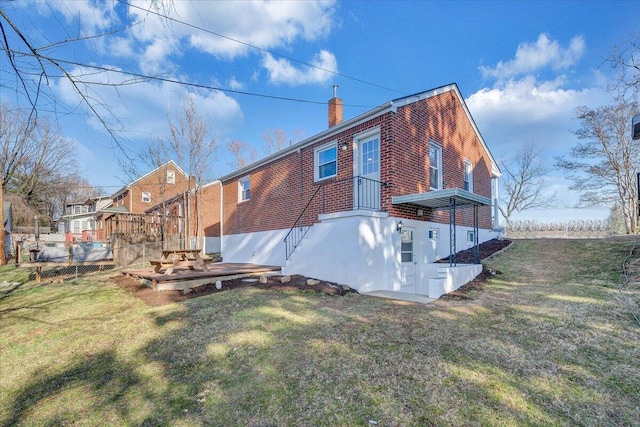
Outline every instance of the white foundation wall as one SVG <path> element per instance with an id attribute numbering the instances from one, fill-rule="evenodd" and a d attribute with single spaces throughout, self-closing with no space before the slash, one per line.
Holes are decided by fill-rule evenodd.
<path id="1" fill-rule="evenodd" d="M 416 262 L 416 293 L 429 295 L 429 280 L 440 276 L 437 271 L 435 261 L 449 256 L 449 225 L 387 217 L 385 213 L 355 211 L 339 214 L 321 216 L 321 222 L 314 225 L 283 268 L 283 274 L 299 274 L 315 278 L 349 285 L 360 292 L 367 292 L 377 290 L 401 291 L 400 234 L 397 230 L 397 225 L 400 220 L 406 228 L 414 230 L 415 236 L 414 254 Z M 472 227 L 457 226 L 456 231 L 457 252 L 472 247 L 474 242 L 467 242 L 467 231 L 473 231 Z M 499 233 L 480 228 L 479 233 L 479 243 L 497 237 Z M 455 289 L 464 284 L 457 277 L 452 281 L 447 282 L 447 293 L 454 282 Z M 437 239 L 429 239 L 429 230 L 438 229 Z"/>
<path id="2" fill-rule="evenodd" d="M 296 250 L 283 269 L 283 274 L 301 274 L 306 276 L 348 285 L 361 292 L 380 289 L 383 283 L 397 283 L 399 288 L 399 255 L 396 248 L 399 248 L 399 233 L 395 232 L 395 223 L 384 214 L 367 212 L 362 214 L 354 211 L 341 215 L 328 215 L 322 217 L 322 222 L 315 224 L 311 229 L 300 246 Z"/>
<path id="3" fill-rule="evenodd" d="M 223 236 L 222 247 L 222 258 L 224 262 L 252 263 L 256 264 L 267 265 L 280 266 L 284 265 L 286 260 L 284 239 L 289 230 L 275 230 L 260 232 L 237 234 L 227 235 Z"/>
<path id="4" fill-rule="evenodd" d="M 222 249 L 223 261 L 283 266 L 282 274 L 297 274 L 348 285 L 360 292 L 367 292 L 377 290 L 401 291 L 400 234 L 397 230 L 397 225 L 401 220 L 405 227 L 414 231 L 414 255 L 416 263 L 416 280 L 415 293 L 429 295 L 429 280 L 439 277 L 436 266 L 448 266 L 448 264 L 432 264 L 437 260 L 449 256 L 449 225 L 388 217 L 387 213 L 364 211 L 352 211 L 336 214 L 320 215 L 321 222 L 314 224 L 287 262 L 283 240 L 289 230 L 279 230 L 223 236 Z M 472 247 L 474 242 L 467 242 L 467 232 L 473 228 L 458 226 L 456 230 L 457 252 Z M 490 230 L 479 229 L 479 243 L 497 237 L 498 233 Z M 429 239 L 429 230 L 438 229 L 437 239 Z M 455 288 L 464 284 L 454 279 Z M 447 281 L 447 293 L 451 286 Z"/>

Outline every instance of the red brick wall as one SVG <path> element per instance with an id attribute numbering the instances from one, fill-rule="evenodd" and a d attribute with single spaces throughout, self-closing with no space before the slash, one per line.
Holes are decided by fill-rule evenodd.
<path id="1" fill-rule="evenodd" d="M 352 145 L 354 135 L 383 124 L 387 121 L 384 117 L 378 117 L 326 139 L 251 171 L 250 176 L 251 197 L 249 201 L 238 202 L 238 182 L 243 176 L 224 183 L 224 234 L 231 234 L 291 228 L 308 202 L 312 200 L 302 220 L 302 224 L 307 225 L 317 221 L 318 214 L 350 210 L 353 206 L 353 150 Z M 334 141 L 337 145 L 337 177 L 314 183 L 314 149 Z M 343 142 L 348 143 L 348 149 L 344 152 L 341 147 Z"/>
<path id="2" fill-rule="evenodd" d="M 203 187 L 202 195 L 204 235 L 207 237 L 220 237 L 220 198 L 221 184 L 217 182 L 210 185 Z"/>
<path id="3" fill-rule="evenodd" d="M 391 161 L 381 164 L 382 172 L 381 179 L 395 184 L 389 189 L 389 195 L 402 195 L 426 192 L 430 191 L 429 175 L 429 146 L 431 140 L 442 146 L 443 189 L 463 188 L 464 166 L 464 159 L 473 162 L 473 193 L 490 198 L 491 174 L 491 165 L 490 160 L 466 115 L 464 110 L 455 93 L 451 91 L 399 108 L 393 119 L 393 138 L 385 140 L 388 144 L 384 148 L 389 154 Z M 391 197 L 383 197 L 383 207 L 390 215 L 409 219 L 428 220 L 443 223 L 449 223 L 449 213 L 448 209 L 431 212 L 429 208 L 423 208 L 424 216 L 419 218 L 416 213 L 418 206 L 391 206 Z M 491 214 L 490 207 L 479 207 L 479 227 L 484 228 L 491 228 Z M 457 224 L 472 226 L 472 208 L 457 211 Z"/>
<path id="4" fill-rule="evenodd" d="M 490 198 L 490 160 L 454 92 L 448 92 L 399 108 L 396 113 L 386 113 L 317 143 L 257 168 L 249 173 L 251 197 L 248 201 L 238 203 L 238 178 L 223 183 L 224 205 L 224 234 L 231 234 L 290 228 L 320 185 L 314 182 L 314 149 L 330 142 L 337 142 L 338 178 L 323 181 L 322 186 L 307 210 L 301 223 L 310 224 L 316 221 L 319 214 L 353 209 L 353 146 L 354 136 L 370 129 L 379 128 L 380 138 L 381 181 L 394 184 L 381 190 L 382 209 L 397 217 L 449 223 L 449 211 L 433 212 L 425 208 L 423 218 L 416 215 L 417 206 L 391 206 L 391 196 L 429 192 L 429 141 L 433 140 L 443 146 L 443 179 L 445 188 L 463 187 L 463 160 L 469 160 L 474 164 L 473 179 L 473 192 Z M 490 207 L 480 207 L 479 224 L 482 228 L 491 228 Z M 457 223 L 472 226 L 472 209 L 457 212 Z M 348 148 L 345 152 L 340 147 L 346 141 Z"/>
<path id="5" fill-rule="evenodd" d="M 134 183 L 124 196 L 121 205 L 125 206 L 131 213 L 142 214 L 146 210 L 162 202 L 187 191 L 189 187 L 189 182 L 188 178 L 178 171 L 173 165 L 169 164 L 162 167 L 145 177 Z M 175 170 L 175 184 L 168 184 L 166 181 L 168 169 Z M 151 202 L 142 202 L 142 192 L 151 192 Z"/>

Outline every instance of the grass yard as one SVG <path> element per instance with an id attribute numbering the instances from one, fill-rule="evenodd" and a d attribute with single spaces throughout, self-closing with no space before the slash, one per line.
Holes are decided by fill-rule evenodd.
<path id="1" fill-rule="evenodd" d="M 250 288 L 231 290 L 153 309 L 112 282 L 113 273 L 54 284 L 34 284 L 23 271 L 2 266 L 0 280 L 20 283 L 0 288 L 0 426 L 19 425 L 323 426 L 536 425 L 632 426 L 640 424 L 640 329 L 621 301 L 617 286 L 622 282 L 621 265 L 638 239 L 597 240 L 522 240 L 488 262 L 489 267 L 503 272 L 488 281 L 483 291 L 472 291 L 470 301 L 440 301 L 427 305 L 403 303 L 359 295 L 336 297 L 306 292 L 283 292 Z M 633 276 L 625 291 L 635 304 L 640 302 L 640 274 Z"/>

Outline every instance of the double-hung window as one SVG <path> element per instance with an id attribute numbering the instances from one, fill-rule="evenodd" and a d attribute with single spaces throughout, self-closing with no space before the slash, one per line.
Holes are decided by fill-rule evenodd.
<path id="1" fill-rule="evenodd" d="M 463 166 L 464 164 L 464 178 L 463 176 L 464 181 L 464 185 L 463 189 L 470 192 L 473 192 L 473 164 L 469 161 L 465 160 Z"/>
<path id="2" fill-rule="evenodd" d="M 142 194 L 142 202 L 145 203 L 150 203 L 151 201 L 151 193 L 147 191 L 143 191 Z"/>
<path id="3" fill-rule="evenodd" d="M 442 181 L 442 149 L 440 145 L 434 143 L 430 143 L 429 150 L 430 183 L 430 188 L 434 190 L 439 190 L 443 188 Z"/>
<path id="4" fill-rule="evenodd" d="M 243 177 L 245 178 L 241 178 L 238 182 L 239 192 L 239 200 L 240 202 L 249 200 L 250 198 L 250 177 Z"/>
<path id="5" fill-rule="evenodd" d="M 175 184 L 175 171 L 173 170 L 167 170 L 167 184 Z"/>
<path id="6" fill-rule="evenodd" d="M 315 156 L 314 163 L 314 173 L 316 181 L 327 179 L 337 176 L 337 144 L 334 142 L 318 148 L 314 151 Z"/>

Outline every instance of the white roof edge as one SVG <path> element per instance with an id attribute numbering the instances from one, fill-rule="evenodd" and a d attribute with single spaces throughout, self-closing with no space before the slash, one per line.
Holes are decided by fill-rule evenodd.
<path id="1" fill-rule="evenodd" d="M 491 161 L 491 171 L 494 176 L 500 176 L 501 172 L 497 163 L 480 132 L 476 124 L 456 83 L 452 83 L 422 92 L 389 101 L 377 107 L 340 124 L 327 129 L 322 132 L 291 146 L 281 150 L 240 169 L 239 169 L 218 179 L 224 181 L 240 176 L 249 174 L 252 170 L 278 159 L 300 150 L 330 136 L 341 132 L 360 123 L 385 113 L 389 111 L 396 112 L 398 108 L 403 106 L 451 91 L 455 92 L 474 130 Z"/>
<path id="2" fill-rule="evenodd" d="M 500 178 L 501 174 L 499 166 L 488 147 L 472 116 L 464 99 L 456 83 L 451 83 L 446 85 L 423 92 L 394 100 L 394 103 L 398 106 L 404 106 L 414 102 L 426 99 L 438 95 L 451 91 L 454 91 L 458 97 L 470 122 L 482 145 L 491 160 L 491 174 Z"/>
<path id="3" fill-rule="evenodd" d="M 217 184 L 221 184 L 221 181 L 218 179 L 215 180 L 210 182 L 209 182 L 203 185 L 202 188 L 204 188 Z"/>
<path id="4" fill-rule="evenodd" d="M 392 110 L 394 104 L 392 100 L 362 114 L 335 126 L 329 128 L 321 132 L 298 143 L 270 155 L 251 164 L 219 178 L 220 181 L 226 181 L 233 178 L 249 174 L 252 170 L 278 159 L 300 150 L 314 144 L 323 139 L 328 138 L 360 123 L 371 119 Z"/>

